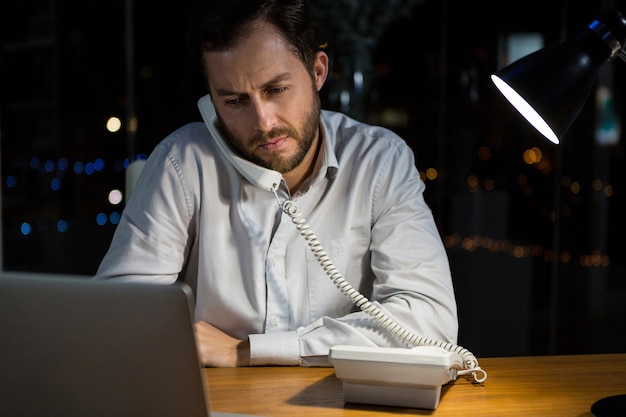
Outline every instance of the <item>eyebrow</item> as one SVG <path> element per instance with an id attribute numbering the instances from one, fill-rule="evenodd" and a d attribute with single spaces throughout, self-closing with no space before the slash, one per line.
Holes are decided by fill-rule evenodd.
<path id="1" fill-rule="evenodd" d="M 281 74 L 280 74 L 262 85 L 260 89 L 265 89 L 283 81 L 287 80 L 292 77 L 290 72 L 286 72 Z M 216 92 L 218 96 L 224 96 L 239 95 L 244 94 L 235 91 L 221 88 L 219 88 Z"/>

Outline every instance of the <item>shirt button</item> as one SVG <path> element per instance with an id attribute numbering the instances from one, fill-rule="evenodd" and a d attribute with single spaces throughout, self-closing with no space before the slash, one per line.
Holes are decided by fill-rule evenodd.
<path id="1" fill-rule="evenodd" d="M 280 317 L 278 316 L 273 316 L 271 322 L 273 327 L 278 327 L 278 326 L 280 323 Z"/>

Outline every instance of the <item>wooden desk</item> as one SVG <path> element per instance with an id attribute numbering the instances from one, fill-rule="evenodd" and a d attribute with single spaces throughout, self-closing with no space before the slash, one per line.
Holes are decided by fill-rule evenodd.
<path id="1" fill-rule="evenodd" d="M 206 385 L 210 387 L 211 410 L 274 417 L 287 416 L 291 417 L 310 416 L 320 417 L 343 416 L 388 416 L 411 415 L 454 416 L 554 416 L 591 417 L 590 407 L 596 401 L 604 397 L 626 393 L 626 354 L 620 354 L 525 357 L 494 358 L 479 359 L 481 367 L 487 371 L 488 379 L 482 384 L 474 384 L 463 376 L 443 388 L 440 404 L 436 410 L 423 410 L 381 406 L 372 406 L 343 403 L 342 382 L 334 376 L 333 368 L 270 367 L 250 368 L 205 369 Z"/>

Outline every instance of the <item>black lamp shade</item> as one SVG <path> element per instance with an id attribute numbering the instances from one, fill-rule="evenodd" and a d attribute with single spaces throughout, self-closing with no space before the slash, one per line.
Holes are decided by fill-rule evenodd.
<path id="1" fill-rule="evenodd" d="M 607 39 L 595 30 L 594 25 L 600 21 L 594 21 L 583 33 L 574 40 L 546 47 L 522 58 L 499 71 L 491 77 L 495 85 L 526 119 L 550 140 L 558 144 L 579 114 L 591 90 L 600 67 L 612 57 L 614 53 Z M 539 117 L 546 124 L 542 127 L 537 126 L 535 122 Z M 615 20 L 615 14 L 608 14 L 611 18 Z M 517 102 L 521 99 L 525 100 L 526 104 Z"/>

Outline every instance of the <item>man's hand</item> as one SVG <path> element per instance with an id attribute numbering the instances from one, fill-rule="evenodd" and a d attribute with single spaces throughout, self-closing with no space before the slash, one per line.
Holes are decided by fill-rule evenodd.
<path id="1" fill-rule="evenodd" d="M 240 340 L 230 336 L 208 323 L 203 321 L 199 321 L 194 324 L 195 331 L 196 343 L 200 360 L 202 366 L 207 367 L 232 367 L 249 366 L 250 358 L 250 348 L 248 340 Z"/>

